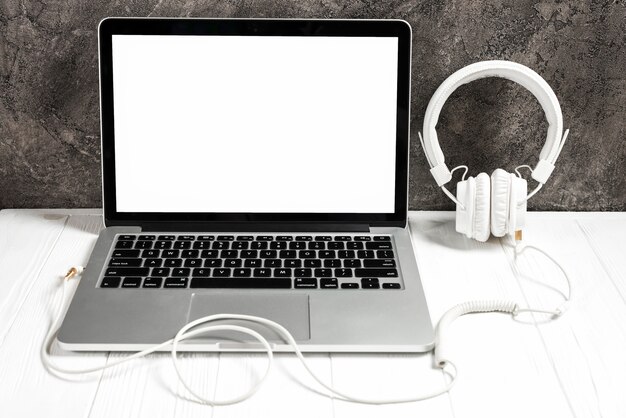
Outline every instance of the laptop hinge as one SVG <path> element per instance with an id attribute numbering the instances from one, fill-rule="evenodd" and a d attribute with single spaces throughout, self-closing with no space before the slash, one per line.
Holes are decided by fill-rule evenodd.
<path id="1" fill-rule="evenodd" d="M 228 222 L 208 223 L 204 222 L 202 223 L 147 223 L 141 225 L 142 231 L 175 231 L 206 232 L 369 232 L 370 228 L 368 224 L 321 224 L 317 223 L 305 224 L 265 223 L 251 222 L 244 223 Z"/>

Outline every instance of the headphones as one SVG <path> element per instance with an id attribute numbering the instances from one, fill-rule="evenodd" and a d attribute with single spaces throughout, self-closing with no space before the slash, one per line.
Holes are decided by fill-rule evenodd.
<path id="1" fill-rule="evenodd" d="M 544 79 L 530 68 L 514 62 L 493 60 L 475 63 L 458 70 L 441 84 L 429 102 L 424 119 L 423 132 L 419 137 L 430 167 L 430 172 L 443 192 L 456 204 L 456 231 L 484 243 L 491 234 L 498 237 L 519 232 L 524 225 L 527 202 L 546 182 L 554 169 L 554 165 L 568 136 L 569 129 L 563 134 L 563 121 L 560 105 L 553 91 Z M 498 77 L 513 81 L 529 90 L 537 99 L 542 107 L 549 125 L 546 140 L 539 157 L 539 161 L 533 170 L 529 165 L 522 165 L 515 168 L 516 175 L 501 169 L 496 169 L 491 176 L 485 173 L 465 179 L 468 170 L 467 166 L 461 165 L 449 170 L 445 163 L 445 158 L 440 146 L 435 128 L 442 108 L 449 96 L 460 86 L 481 78 Z M 462 179 L 457 185 L 457 193 L 456 198 L 445 186 L 452 178 L 452 173 L 459 168 L 465 169 Z M 527 182 L 517 170 L 523 167 L 530 169 L 533 179 L 540 183 L 531 193 L 527 194 Z"/>

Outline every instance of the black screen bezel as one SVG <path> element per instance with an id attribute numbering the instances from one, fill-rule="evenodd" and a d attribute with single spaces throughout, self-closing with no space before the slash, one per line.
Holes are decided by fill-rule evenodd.
<path id="1" fill-rule="evenodd" d="M 253 19 L 137 18 L 107 18 L 99 23 L 99 37 L 100 94 L 104 220 L 106 226 L 135 226 L 167 224 L 205 224 L 217 222 L 275 224 L 366 224 L 370 226 L 405 226 L 407 216 L 408 158 L 410 87 L 411 27 L 403 20 L 309 20 Z M 339 36 L 398 37 L 396 140 L 395 199 L 394 213 L 202 213 L 196 212 L 184 213 L 162 212 L 117 212 L 116 201 L 113 90 L 112 36 L 121 34 L 146 35 L 214 35 L 227 36 L 231 35 L 272 36 Z"/>

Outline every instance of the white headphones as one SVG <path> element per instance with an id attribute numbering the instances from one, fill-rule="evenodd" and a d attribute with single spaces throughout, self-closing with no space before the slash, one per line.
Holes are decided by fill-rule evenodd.
<path id="1" fill-rule="evenodd" d="M 550 176 L 570 130 L 563 132 L 563 123 L 560 105 L 552 89 L 542 77 L 529 68 L 517 63 L 506 61 L 484 61 L 469 65 L 457 71 L 442 83 L 429 102 L 424 119 L 423 132 L 419 137 L 430 167 L 430 171 L 438 185 L 456 204 L 456 231 L 481 242 L 487 241 L 490 233 L 497 237 L 520 230 L 524 224 L 527 200 L 540 189 Z M 488 77 L 501 77 L 515 82 L 526 88 L 536 97 L 543 109 L 549 125 L 546 142 L 541 151 L 539 161 L 534 169 L 527 165 L 517 166 L 516 175 L 497 168 L 490 177 L 485 173 L 465 179 L 468 168 L 462 165 L 449 170 L 445 163 L 444 155 L 440 147 L 435 128 L 442 108 L 448 97 L 460 86 L 475 80 Z M 456 198 L 444 187 L 452 178 L 452 173 L 459 168 L 465 169 L 462 180 L 457 185 L 457 194 Z M 522 178 L 518 170 L 521 166 L 531 170 L 532 176 L 539 184 L 531 193 L 527 194 L 527 181 Z"/>

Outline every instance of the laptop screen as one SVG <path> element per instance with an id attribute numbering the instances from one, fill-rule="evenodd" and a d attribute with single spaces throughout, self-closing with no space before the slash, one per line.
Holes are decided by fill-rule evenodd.
<path id="1" fill-rule="evenodd" d="M 218 36 L 113 34 L 112 39 L 113 106 L 115 161 L 115 192 L 117 212 L 206 213 L 395 213 L 396 163 L 398 48 L 398 37 L 336 36 Z"/>

